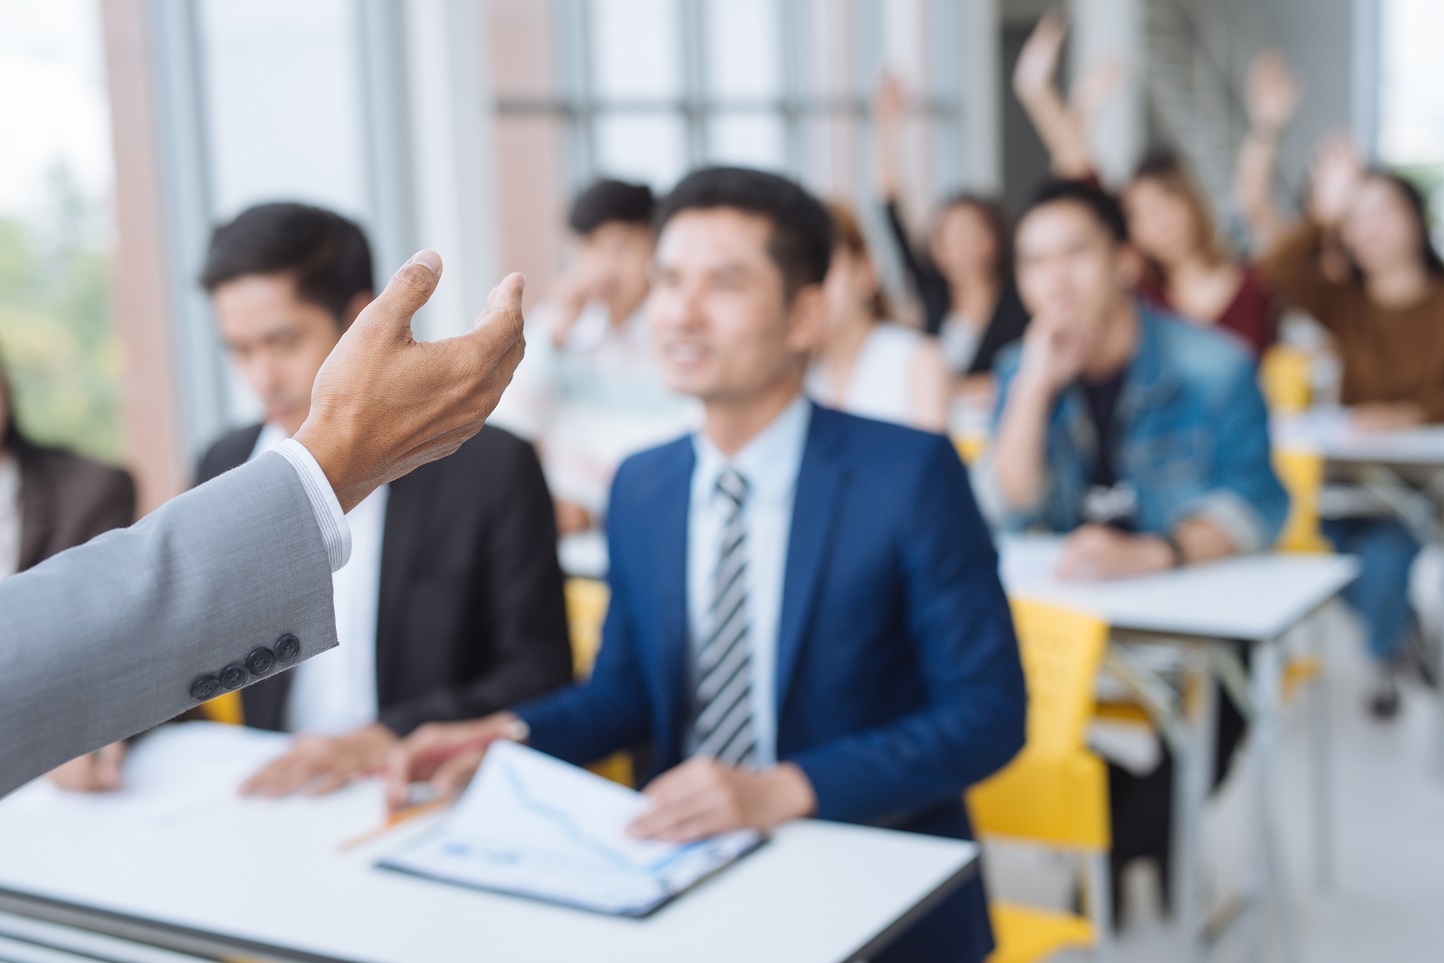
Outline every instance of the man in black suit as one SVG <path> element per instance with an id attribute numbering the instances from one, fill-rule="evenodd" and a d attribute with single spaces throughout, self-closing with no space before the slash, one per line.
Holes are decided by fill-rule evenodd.
<path id="1" fill-rule="evenodd" d="M 347 514 L 352 543 L 350 562 L 333 576 L 339 648 L 241 692 L 244 720 L 249 726 L 297 733 L 291 750 L 250 778 L 242 791 L 265 796 L 332 791 L 378 768 L 395 742 L 423 723 L 477 717 L 561 686 L 572 677 L 552 502 L 533 447 L 498 428 L 488 427 L 455 452 L 375 491 Z M 332 211 L 286 202 L 253 207 L 215 231 L 200 281 L 212 297 L 223 342 L 265 408 L 265 421 L 222 436 L 201 459 L 197 481 L 201 484 L 273 448 L 294 433 L 309 414 L 312 382 L 333 346 L 373 296 L 370 248 L 359 226 Z M 78 759 L 56 780 L 76 790 L 114 786 L 116 770 L 99 756 Z"/>

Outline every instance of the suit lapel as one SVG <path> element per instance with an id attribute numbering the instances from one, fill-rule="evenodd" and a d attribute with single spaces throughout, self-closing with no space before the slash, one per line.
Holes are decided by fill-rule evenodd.
<path id="1" fill-rule="evenodd" d="M 642 637 L 653 636 L 658 650 L 653 658 L 645 658 L 645 665 L 657 674 L 652 678 L 653 696 L 661 710 L 657 732 L 670 734 L 673 759 L 680 757 L 684 728 L 687 724 L 691 696 L 688 667 L 688 646 L 687 585 L 690 493 L 696 453 L 690 441 L 678 446 L 676 455 L 659 472 L 653 505 L 649 556 L 639 573 L 652 584 L 654 592 L 655 633 L 641 632 Z"/>
<path id="2" fill-rule="evenodd" d="M 386 706 L 392 701 L 392 689 L 404 655 L 406 626 L 406 599 L 416 580 L 416 558 L 426 543 L 427 507 L 433 499 L 433 472 L 422 469 L 391 483 L 387 498 L 381 553 L 376 639 L 377 705 Z"/>
<path id="3" fill-rule="evenodd" d="M 843 447 L 842 416 L 815 406 L 797 482 L 785 570 L 777 649 L 777 706 L 780 714 L 790 688 L 816 604 L 822 579 L 826 570 L 848 480 L 841 456 Z"/>

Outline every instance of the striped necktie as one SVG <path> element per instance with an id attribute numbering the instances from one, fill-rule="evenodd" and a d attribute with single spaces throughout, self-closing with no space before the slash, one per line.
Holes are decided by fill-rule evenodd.
<path id="1" fill-rule="evenodd" d="M 696 695 L 696 755 L 709 757 L 730 765 L 755 764 L 757 748 L 752 719 L 752 674 L 746 572 L 746 532 L 743 520 L 743 509 L 749 488 L 745 479 L 733 469 L 727 468 L 718 479 L 714 497 L 722 507 L 724 518 L 718 561 L 713 573 L 711 601 L 705 622 L 709 630 L 698 652 L 698 687 Z"/>

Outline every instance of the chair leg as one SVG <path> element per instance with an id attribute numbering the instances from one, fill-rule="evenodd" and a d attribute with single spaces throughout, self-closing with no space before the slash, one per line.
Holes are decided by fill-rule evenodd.
<path id="1" fill-rule="evenodd" d="M 1095 939 L 1092 954 L 1093 963 L 1107 963 L 1112 959 L 1113 925 L 1108 853 L 1104 852 L 1084 856 L 1082 869 L 1084 880 L 1084 909 L 1093 928 Z"/>
<path id="2" fill-rule="evenodd" d="M 1309 714 L 1311 718 L 1312 779 L 1313 815 L 1316 884 L 1323 891 L 1333 890 L 1335 880 L 1333 764 L 1333 754 L 1329 699 L 1328 666 L 1321 661 L 1322 671 L 1309 692 Z"/>

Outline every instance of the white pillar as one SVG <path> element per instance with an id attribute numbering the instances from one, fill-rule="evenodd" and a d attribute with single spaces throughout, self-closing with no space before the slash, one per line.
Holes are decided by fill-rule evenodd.
<path id="1" fill-rule="evenodd" d="M 500 278 L 493 102 L 487 44 L 488 6 L 479 0 L 416 0 L 404 6 L 407 90 L 416 245 L 440 251 L 445 263 L 442 283 L 414 326 L 418 337 L 433 339 L 468 331 L 476 314 L 485 308 L 487 294 Z"/>
<path id="2" fill-rule="evenodd" d="M 1145 147 L 1145 120 L 1142 79 L 1145 68 L 1143 45 L 1143 0 L 1071 0 L 1071 76 L 1075 82 L 1094 65 L 1112 60 L 1123 61 L 1128 73 L 1127 84 L 1099 115 L 1092 132 L 1092 146 L 1099 170 L 1106 184 L 1118 185 L 1128 177 Z"/>

